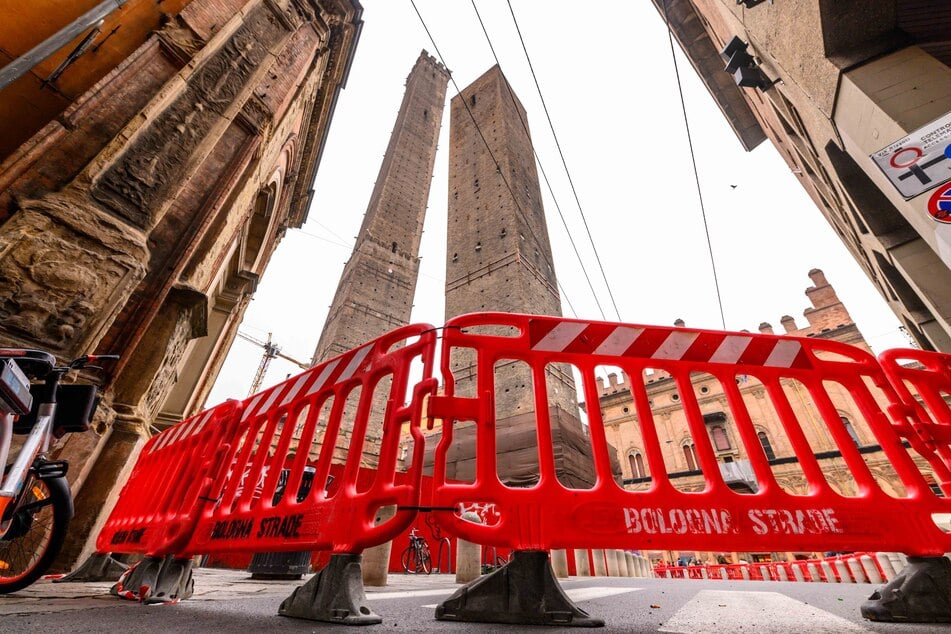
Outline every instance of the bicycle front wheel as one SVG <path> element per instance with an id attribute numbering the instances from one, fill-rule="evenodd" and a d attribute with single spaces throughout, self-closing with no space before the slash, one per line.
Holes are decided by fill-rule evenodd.
<path id="1" fill-rule="evenodd" d="M 430 554 L 428 548 L 419 551 L 417 558 L 417 572 L 421 572 L 428 575 L 432 572 L 432 563 Z"/>
<path id="2" fill-rule="evenodd" d="M 70 492 L 64 480 L 58 479 L 49 482 L 36 479 L 23 492 L 23 499 L 9 517 L 2 518 L 8 530 L 0 540 L 0 594 L 12 593 L 29 586 L 48 570 L 63 545 L 70 516 Z"/>
<path id="3" fill-rule="evenodd" d="M 401 561 L 404 572 L 410 574 L 415 574 L 417 571 L 417 564 L 416 551 L 412 546 L 408 546 L 403 552 L 401 556 Z"/>

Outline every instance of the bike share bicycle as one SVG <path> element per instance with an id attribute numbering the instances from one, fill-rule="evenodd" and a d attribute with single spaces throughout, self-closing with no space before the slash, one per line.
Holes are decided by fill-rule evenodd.
<path id="1" fill-rule="evenodd" d="M 62 366 L 57 366 L 55 357 L 44 351 L 0 348 L 0 463 L 5 466 L 0 487 L 0 594 L 15 592 L 30 585 L 46 572 L 61 549 L 73 511 L 73 501 L 66 478 L 68 462 L 49 460 L 47 454 L 53 443 L 67 433 L 87 431 L 99 400 L 97 386 L 92 384 L 61 384 L 62 378 L 70 372 L 86 369 L 102 370 L 96 362 L 119 359 L 116 355 L 85 355 Z M 14 461 L 7 463 L 14 434 L 27 436 Z"/>

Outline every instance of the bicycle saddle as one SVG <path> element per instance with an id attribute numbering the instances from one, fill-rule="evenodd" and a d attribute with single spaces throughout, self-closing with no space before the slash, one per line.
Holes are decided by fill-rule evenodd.
<path id="1" fill-rule="evenodd" d="M 44 378 L 56 365 L 56 358 L 51 354 L 43 351 L 26 349 L 4 348 L 0 348 L 0 361 L 7 359 L 12 359 L 27 376 L 33 378 Z"/>

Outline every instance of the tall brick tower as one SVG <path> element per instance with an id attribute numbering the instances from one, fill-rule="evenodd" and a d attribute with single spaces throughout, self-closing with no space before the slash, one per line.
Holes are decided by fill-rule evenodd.
<path id="1" fill-rule="evenodd" d="M 419 268 L 418 253 L 430 188 L 449 75 L 448 70 L 423 50 L 407 78 L 404 96 L 366 213 L 350 259 L 345 266 L 312 360 L 316 364 L 409 323 Z M 382 393 L 374 402 L 362 460 L 370 467 L 376 464 L 386 395 Z M 348 453 L 350 431 L 345 422 L 336 444 L 336 455 L 342 459 Z"/>
<path id="2" fill-rule="evenodd" d="M 446 301 L 446 318 L 470 312 L 493 311 L 561 315 L 561 305 L 525 109 L 514 95 L 499 67 L 495 66 L 451 100 Z M 524 364 L 513 362 L 496 367 L 497 392 L 496 417 L 499 452 L 499 476 L 510 484 L 529 484 L 537 480 L 537 445 L 534 397 L 530 373 Z M 552 421 L 555 462 L 559 480 L 568 486 L 585 486 L 593 483 L 590 446 L 579 419 L 574 381 L 569 369 L 551 364 L 546 370 L 549 412 Z M 459 451 L 451 453 L 446 476 L 469 479 L 473 463 L 466 444 L 471 441 L 475 429 L 459 428 Z M 452 368 L 460 394 L 472 388 L 473 358 L 459 354 Z"/>
<path id="3" fill-rule="evenodd" d="M 393 329 L 409 323 L 419 268 L 418 253 L 432 176 L 449 75 L 449 71 L 423 50 L 408 76 L 404 96 L 353 252 L 344 269 L 313 358 L 315 364 L 360 345 Z"/>

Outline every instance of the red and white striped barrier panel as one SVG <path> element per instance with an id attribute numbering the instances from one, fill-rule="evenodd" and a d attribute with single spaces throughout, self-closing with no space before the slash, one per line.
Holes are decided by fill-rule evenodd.
<path id="1" fill-rule="evenodd" d="M 449 511 L 437 511 L 440 524 L 456 535 L 473 542 L 519 550 L 541 550 L 572 547 L 734 551 L 840 551 L 857 549 L 935 555 L 951 550 L 951 536 L 937 526 L 932 515 L 951 512 L 951 500 L 936 496 L 904 446 L 889 413 L 908 408 L 888 382 L 877 360 L 858 348 L 833 341 L 770 335 L 610 323 L 537 316 L 494 313 L 460 316 L 446 324 L 442 350 L 442 369 L 447 393 L 432 400 L 429 413 L 445 422 L 436 452 L 432 506 L 442 508 L 478 503 L 494 504 L 500 516 L 494 525 L 474 524 Z M 586 408 L 596 483 L 588 489 L 571 489 L 560 483 L 555 472 L 546 367 L 550 364 L 571 364 L 580 376 L 586 403 L 599 404 L 598 369 L 607 366 L 622 369 L 632 380 L 629 387 L 651 478 L 647 491 L 624 490 L 613 477 L 604 421 L 599 406 Z M 539 482 L 531 487 L 506 486 L 496 470 L 496 396 L 509 386 L 496 386 L 495 365 L 515 361 L 530 367 L 537 427 Z M 655 417 L 642 377 L 649 368 L 675 381 L 704 483 L 701 491 L 680 491 L 669 477 L 661 424 Z M 723 396 L 714 406 L 725 414 L 745 448 L 756 483 L 755 494 L 741 494 L 726 485 L 704 419 L 705 410 L 691 380 L 694 373 L 720 383 Z M 762 385 L 762 397 L 784 429 L 790 450 L 801 469 L 807 490 L 792 492 L 777 482 L 754 425 L 759 411 L 744 398 L 739 384 L 742 377 L 753 377 Z M 838 409 L 843 398 L 853 402 L 906 494 L 892 495 L 881 488 L 842 420 Z M 474 482 L 448 482 L 445 467 L 455 425 L 475 423 L 478 453 Z M 839 468 L 849 471 L 857 492 L 846 496 L 829 484 L 807 437 L 806 425 L 826 430 L 840 453 Z M 475 398 L 457 395 L 451 359 L 471 355 L 476 373 Z M 814 406 L 814 420 L 799 420 L 790 401 L 793 388 Z"/>

